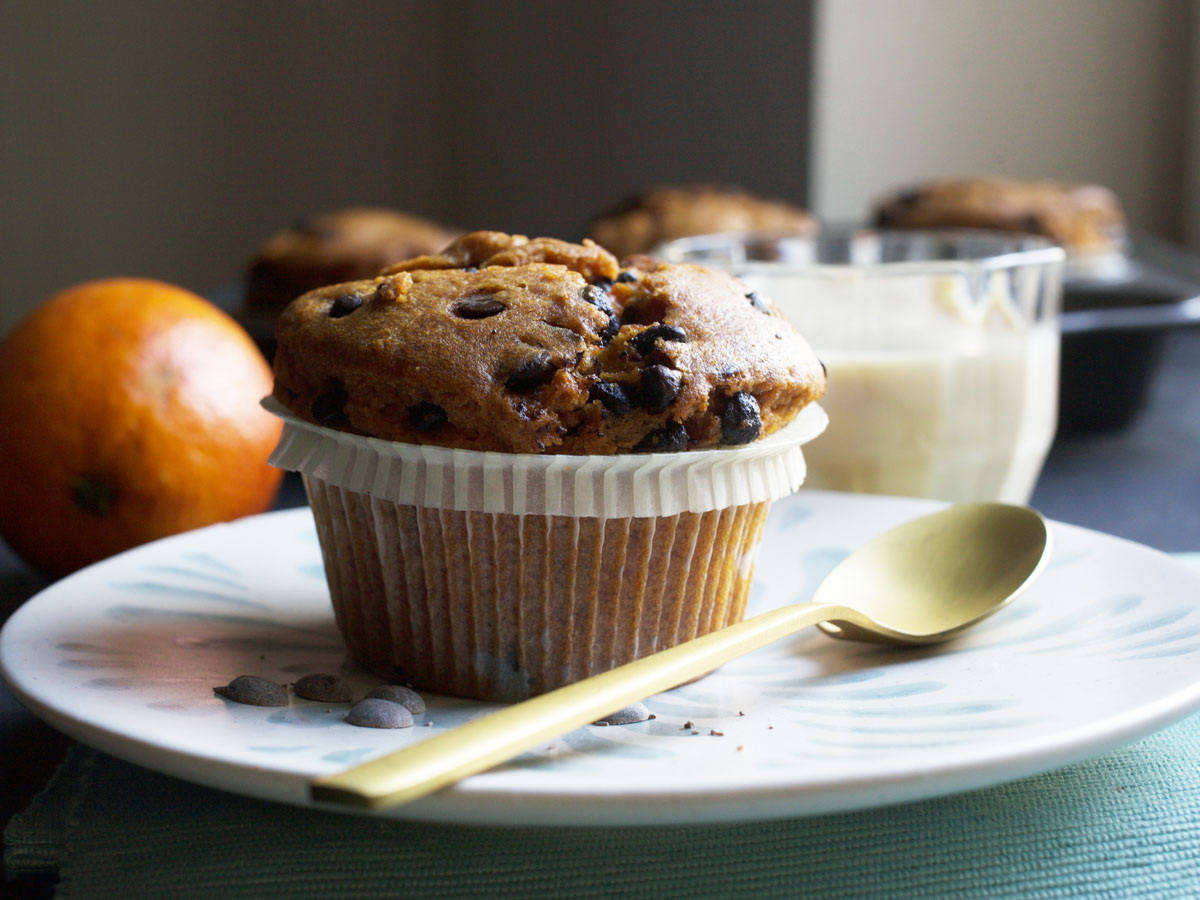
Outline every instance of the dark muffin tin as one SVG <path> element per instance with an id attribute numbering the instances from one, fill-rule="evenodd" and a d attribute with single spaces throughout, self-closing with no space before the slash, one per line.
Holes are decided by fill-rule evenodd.
<path id="1" fill-rule="evenodd" d="M 1153 237 L 1138 235 L 1131 242 L 1128 277 L 1110 281 L 1067 279 L 1064 283 L 1063 299 L 1059 434 L 1073 434 L 1121 429 L 1130 423 L 1143 408 L 1156 375 L 1162 352 L 1170 333 L 1181 328 L 1200 326 L 1200 257 Z"/>

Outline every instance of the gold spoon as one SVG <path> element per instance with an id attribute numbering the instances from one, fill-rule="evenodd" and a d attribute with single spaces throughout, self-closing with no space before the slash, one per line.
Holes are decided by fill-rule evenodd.
<path id="1" fill-rule="evenodd" d="M 910 521 L 868 542 L 842 561 L 819 585 L 810 602 L 783 607 L 603 673 L 508 707 L 405 748 L 335 774 L 314 779 L 309 788 L 313 800 L 377 809 L 406 803 L 503 762 L 528 749 L 652 695 L 709 672 L 724 663 L 816 623 L 833 637 L 893 644 L 925 644 L 948 639 L 1007 605 L 1030 584 L 1047 560 L 1050 538 L 1045 519 L 1033 509 L 996 503 L 962 504 Z"/>

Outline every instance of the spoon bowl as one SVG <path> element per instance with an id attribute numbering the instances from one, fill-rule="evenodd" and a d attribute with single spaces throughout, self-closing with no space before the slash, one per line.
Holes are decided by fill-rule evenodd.
<path id="1" fill-rule="evenodd" d="M 819 585 L 810 602 L 783 607 L 506 708 L 384 756 L 311 782 L 310 791 L 313 800 L 369 808 L 388 807 L 413 800 L 505 761 L 538 744 L 650 696 L 707 673 L 735 658 L 814 624 L 835 638 L 907 645 L 947 640 L 1007 605 L 1033 581 L 1048 559 L 1050 536 L 1045 519 L 1033 509 L 996 503 L 974 503 L 954 506 L 904 524 L 877 537 L 846 557 Z"/>
<path id="2" fill-rule="evenodd" d="M 812 596 L 812 602 L 850 610 L 845 619 L 832 615 L 817 627 L 835 638 L 889 643 L 930 643 L 949 639 L 1011 603 L 1040 572 L 1048 557 L 1049 533 L 1044 518 L 1031 508 L 995 503 L 970 503 L 952 506 L 898 526 L 858 548 L 825 577 Z"/>

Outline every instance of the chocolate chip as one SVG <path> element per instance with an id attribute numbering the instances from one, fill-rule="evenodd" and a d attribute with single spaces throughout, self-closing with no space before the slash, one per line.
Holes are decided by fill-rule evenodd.
<path id="1" fill-rule="evenodd" d="M 435 430 L 445 424 L 447 420 L 447 414 L 443 408 L 430 402 L 423 401 L 408 408 L 409 425 L 414 431 L 425 432 Z"/>
<path id="2" fill-rule="evenodd" d="M 740 392 L 730 398 L 721 416 L 721 443 L 728 445 L 747 444 L 757 439 L 761 433 L 762 423 L 759 404 L 752 394 Z"/>
<path id="3" fill-rule="evenodd" d="M 335 319 L 343 317 L 348 315 L 361 307 L 364 301 L 362 296 L 355 294 L 345 294 L 334 299 L 329 310 L 329 317 Z"/>
<path id="4" fill-rule="evenodd" d="M 1021 218 L 1020 226 L 1021 230 L 1034 234 L 1045 234 L 1045 224 L 1041 216 L 1034 214 L 1029 214 Z"/>
<path id="5" fill-rule="evenodd" d="M 344 406 L 348 398 L 342 382 L 331 378 L 330 386 L 326 392 L 318 396 L 313 402 L 311 411 L 314 420 L 321 426 L 334 428 L 347 423 L 348 419 L 344 411 Z"/>
<path id="6" fill-rule="evenodd" d="M 508 376 L 505 383 L 507 389 L 515 393 L 521 393 L 529 391 L 546 383 L 551 379 L 556 369 L 549 353 L 545 351 L 541 351 L 534 356 L 521 362 Z"/>
<path id="7" fill-rule="evenodd" d="M 770 312 L 768 305 L 758 292 L 753 291 L 745 295 L 752 305 L 756 310 L 765 314 Z"/>
<path id="8" fill-rule="evenodd" d="M 287 692 L 281 684 L 259 676 L 243 675 L 235 678 L 227 685 L 213 688 L 215 694 L 240 704 L 268 707 L 279 707 L 288 705 Z"/>
<path id="9" fill-rule="evenodd" d="M 681 373 L 658 364 L 647 367 L 642 373 L 639 384 L 639 393 L 643 405 L 651 412 L 662 412 L 669 408 L 678 396 L 681 388 L 682 378 Z"/>
<path id="10" fill-rule="evenodd" d="M 350 685 L 343 679 L 335 675 L 322 673 L 314 673 L 302 677 L 293 684 L 293 690 L 296 695 L 305 699 L 328 703 L 348 703 L 352 701 L 352 691 Z"/>
<path id="11" fill-rule="evenodd" d="M 494 316 L 507 309 L 507 305 L 490 295 L 484 294 L 478 294 L 460 300 L 454 305 L 453 312 L 462 319 L 477 320 Z"/>
<path id="12" fill-rule="evenodd" d="M 632 270 L 624 270 L 616 278 L 617 283 L 629 283 L 638 281 L 638 276 Z"/>
<path id="13" fill-rule="evenodd" d="M 719 376 L 726 377 L 733 377 L 741 372 L 740 366 L 733 364 L 728 364 L 719 369 L 717 373 Z"/>
<path id="14" fill-rule="evenodd" d="M 407 709 L 413 714 L 420 714 L 426 712 L 426 706 L 424 700 L 416 691 L 404 686 L 393 684 L 379 685 L 366 695 L 366 699 L 380 699 L 399 704 Z"/>
<path id="15" fill-rule="evenodd" d="M 634 452 L 672 452 L 681 451 L 687 448 L 688 438 L 686 430 L 682 424 L 673 421 L 667 423 L 664 427 L 651 432 L 634 448 Z"/>
<path id="16" fill-rule="evenodd" d="M 345 721 L 354 726 L 377 728 L 398 728 L 411 727 L 413 723 L 412 713 L 403 705 L 384 699 L 372 698 L 363 700 L 353 706 L 345 717 Z"/>
<path id="17" fill-rule="evenodd" d="M 611 315 L 613 311 L 612 303 L 610 298 L 604 289 L 596 285 L 586 285 L 582 292 L 582 299 L 586 302 Z"/>
<path id="18" fill-rule="evenodd" d="M 687 335 L 680 327 L 663 323 L 656 323 L 646 328 L 634 337 L 630 339 L 629 344 L 643 356 L 647 355 L 654 349 L 657 339 L 669 342 L 687 342 Z"/>
<path id="19" fill-rule="evenodd" d="M 615 314 L 610 313 L 606 327 L 599 333 L 602 343 L 607 345 L 618 332 L 621 326 L 620 320 Z"/>
<path id="20" fill-rule="evenodd" d="M 611 713 L 592 723 L 594 725 L 603 725 L 612 726 L 641 723 L 650 719 L 651 715 L 646 706 L 640 701 L 629 706 Z"/>
<path id="21" fill-rule="evenodd" d="M 592 283 L 597 287 L 606 292 L 611 289 L 613 282 L 609 279 L 602 276 L 597 276 Z"/>
<path id="22" fill-rule="evenodd" d="M 826 365 L 822 360 L 818 359 L 822 369 L 823 374 L 827 379 L 828 375 L 828 371 Z"/>
<path id="23" fill-rule="evenodd" d="M 608 412 L 616 416 L 624 416 L 630 414 L 633 410 L 633 403 L 628 391 L 624 386 L 618 383 L 600 381 L 590 387 L 589 394 L 591 399 L 598 400 Z"/>
<path id="24" fill-rule="evenodd" d="M 474 265 L 463 266 L 462 271 L 466 273 L 473 273 L 479 271 L 479 267 Z"/>

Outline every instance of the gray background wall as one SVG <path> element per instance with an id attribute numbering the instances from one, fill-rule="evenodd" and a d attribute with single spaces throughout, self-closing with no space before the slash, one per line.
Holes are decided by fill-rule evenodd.
<path id="1" fill-rule="evenodd" d="M 389 205 L 464 226 L 573 237 L 591 214 L 650 182 L 720 179 L 801 201 L 806 195 L 811 3 L 641 2 L 311 2 L 110 2 L 69 4 L 26 2 L 6 6 L 0 108 L 0 332 L 51 291 L 89 278 L 121 274 L 159 277 L 203 292 L 234 277 L 259 240 L 307 213 L 354 202 Z"/>
<path id="2" fill-rule="evenodd" d="M 307 213 L 351 203 L 387 204 L 459 225 L 575 237 L 590 214 L 634 190 L 659 181 L 721 180 L 806 203 L 826 217 L 855 218 L 877 191 L 907 179 L 952 171 L 1092 179 L 1119 190 L 1137 227 L 1200 244 L 1200 0 L 745 0 L 611 0 L 601 3 L 544 0 L 326 3 L 313 0 L 47 3 L 17 0 L 0 10 L 5 32 L 0 65 L 0 334 L 53 290 L 95 277 L 131 274 L 161 278 L 202 292 L 231 281 L 261 238 Z"/>

